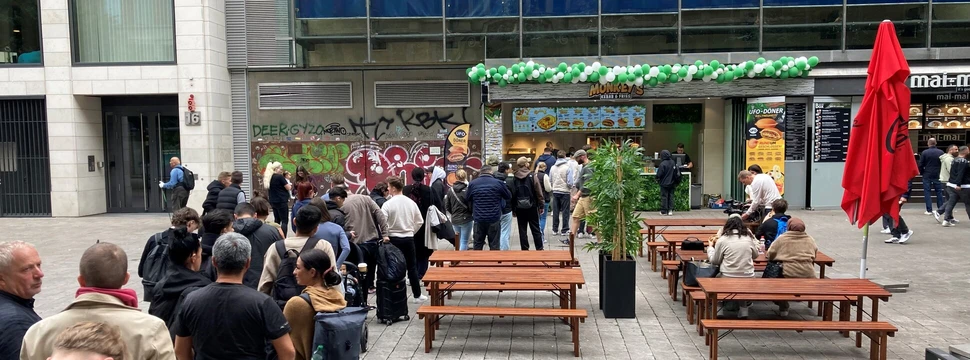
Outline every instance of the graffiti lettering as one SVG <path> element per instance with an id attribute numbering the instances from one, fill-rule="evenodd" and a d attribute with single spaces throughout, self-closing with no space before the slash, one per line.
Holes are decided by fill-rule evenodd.
<path id="1" fill-rule="evenodd" d="M 300 124 L 290 124 L 281 123 L 272 125 L 252 125 L 252 137 L 281 137 L 304 136 L 330 136 L 339 135 L 343 136 L 356 134 L 352 131 L 348 132 L 347 129 L 338 123 L 331 123 L 326 125 L 310 123 Z"/>
<path id="2" fill-rule="evenodd" d="M 382 117 L 375 121 L 370 122 L 361 117 L 357 120 L 351 119 L 347 120 L 351 124 L 352 132 L 360 132 L 364 137 L 379 141 L 385 136 L 391 133 L 391 125 L 397 122 L 403 127 L 403 133 L 400 126 L 393 133 L 400 137 L 406 137 L 410 134 L 412 126 L 427 130 L 436 125 L 443 129 L 447 129 L 447 126 L 456 126 L 468 123 L 465 113 L 468 107 L 464 107 L 461 112 L 461 120 L 454 119 L 455 114 L 442 115 L 436 110 L 429 112 L 415 112 L 409 109 L 400 109 L 396 111 L 395 117 L 391 118 Z"/>

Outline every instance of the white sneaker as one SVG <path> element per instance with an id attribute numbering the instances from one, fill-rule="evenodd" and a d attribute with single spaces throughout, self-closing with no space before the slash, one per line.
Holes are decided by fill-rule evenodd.
<path id="1" fill-rule="evenodd" d="M 960 221 L 956 219 L 953 219 L 949 221 L 954 224 L 961 222 Z"/>
<path id="2" fill-rule="evenodd" d="M 909 233 L 907 233 L 902 235 L 898 243 L 901 244 L 906 243 L 911 237 L 914 233 L 913 229 L 907 232 Z"/>
<path id="3" fill-rule="evenodd" d="M 667 213 L 667 216 L 672 216 L 674 215 L 673 211 L 671 211 Z"/>
<path id="4" fill-rule="evenodd" d="M 748 307 L 740 307 L 739 311 L 738 312 L 738 319 L 747 319 L 748 317 Z"/>
<path id="5" fill-rule="evenodd" d="M 881 234 L 891 234 L 891 229 L 887 228 L 885 228 L 880 231 Z"/>
<path id="6" fill-rule="evenodd" d="M 941 218 L 941 214 L 938 212 L 934 211 L 933 214 L 937 222 L 941 222 L 944 220 Z"/>
<path id="7" fill-rule="evenodd" d="M 425 301 L 429 299 L 426 295 L 422 295 L 414 299 L 413 302 L 417 304 L 423 303 Z"/>
<path id="8" fill-rule="evenodd" d="M 952 221 L 943 221 L 942 226 L 945 227 L 951 227 L 955 226 L 955 223 Z"/>
<path id="9" fill-rule="evenodd" d="M 931 211 L 927 211 L 923 213 L 925 214 L 923 215 L 930 215 L 934 213 Z"/>
<path id="10" fill-rule="evenodd" d="M 887 243 L 897 243 L 899 242 L 899 238 L 894 238 L 888 239 L 883 242 Z"/>

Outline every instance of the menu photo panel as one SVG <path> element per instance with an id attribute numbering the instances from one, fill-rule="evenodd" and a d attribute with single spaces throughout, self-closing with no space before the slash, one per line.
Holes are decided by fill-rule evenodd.
<path id="1" fill-rule="evenodd" d="M 780 194 L 784 194 L 785 139 L 786 119 L 786 105 L 784 96 L 774 97 L 751 98 L 747 100 L 745 129 L 746 167 L 753 165 L 759 165 L 765 173 L 773 178 Z"/>

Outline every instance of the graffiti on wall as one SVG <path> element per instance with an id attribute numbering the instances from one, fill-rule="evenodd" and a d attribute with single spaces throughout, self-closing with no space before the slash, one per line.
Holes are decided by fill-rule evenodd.
<path id="1" fill-rule="evenodd" d="M 380 117 L 376 119 L 368 120 L 363 117 L 349 118 L 344 121 L 327 121 L 298 123 L 252 124 L 252 138 L 258 141 L 273 140 L 299 141 L 306 140 L 338 140 L 351 138 L 373 141 L 385 141 L 391 139 L 443 139 L 453 127 L 464 124 L 470 124 L 466 114 L 468 107 L 457 110 L 430 110 L 400 109 L 394 110 L 394 115 Z M 476 129 L 474 135 L 479 135 Z"/>
<path id="2" fill-rule="evenodd" d="M 411 171 L 417 168 L 429 168 L 433 166 L 445 166 L 445 158 L 441 153 L 446 141 L 401 141 L 313 142 L 276 141 L 272 142 L 252 142 L 253 181 L 257 184 L 261 181 L 261 173 L 270 161 L 277 161 L 283 164 L 284 170 L 294 173 L 298 166 L 303 165 L 310 174 L 312 181 L 320 187 L 320 192 L 329 189 L 330 177 L 336 174 L 343 174 L 350 191 L 354 193 L 364 193 L 389 176 L 400 176 L 408 183 L 412 182 L 410 178 Z M 481 155 L 481 141 L 470 141 L 469 146 L 469 156 L 458 166 L 470 171 L 476 172 L 481 169 L 483 163 Z"/>

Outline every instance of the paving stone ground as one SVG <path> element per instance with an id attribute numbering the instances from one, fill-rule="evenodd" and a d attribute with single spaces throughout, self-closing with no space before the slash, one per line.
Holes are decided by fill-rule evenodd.
<path id="1" fill-rule="evenodd" d="M 922 215 L 922 206 L 910 206 L 902 212 L 915 233 L 910 243 L 901 246 L 882 243 L 887 236 L 875 232 L 869 247 L 869 277 L 910 283 L 909 292 L 897 294 L 880 306 L 880 317 L 901 329 L 889 342 L 889 359 L 922 359 L 925 348 L 970 343 L 970 277 L 970 264 L 967 260 L 970 246 L 970 221 L 961 209 L 955 216 L 965 221 L 954 228 L 942 228 L 929 216 Z M 685 309 L 666 295 L 666 281 L 650 269 L 646 258 L 638 258 L 636 319 L 605 319 L 599 309 L 596 259 L 593 253 L 577 252 L 587 284 L 579 293 L 579 307 L 589 310 L 590 317 L 581 327 L 581 350 L 583 359 L 704 359 L 708 355 L 704 340 L 686 320 Z M 374 321 L 370 316 L 370 350 L 363 359 L 542 359 L 573 358 L 569 327 L 553 319 L 470 317 L 444 318 L 431 354 L 423 351 L 423 322 L 413 315 L 410 321 L 386 326 Z M 44 261 L 44 287 L 36 302 L 39 315 L 46 317 L 57 313 L 71 301 L 75 293 L 78 261 L 83 250 L 98 240 L 120 244 L 129 254 L 130 287 L 141 293 L 140 281 L 134 272 L 146 238 L 166 227 L 168 216 L 156 215 L 103 215 L 81 218 L 31 219 L 0 219 L 0 240 L 24 240 L 36 244 Z M 737 331 L 720 340 L 720 355 L 732 359 L 867 359 L 869 347 L 855 348 L 853 340 L 840 337 L 838 333 Z M 836 259 L 835 267 L 827 273 L 836 276 L 857 276 L 861 251 L 861 232 L 848 224 L 842 211 L 793 211 L 794 216 L 803 217 L 822 251 Z M 552 294 L 523 292 L 489 293 L 458 293 L 449 303 L 465 305 L 539 307 L 553 307 L 558 305 Z M 768 319 L 777 317 L 774 304 L 755 303 L 751 317 Z M 678 213 L 676 217 L 722 217 L 719 211 L 706 210 Z M 813 318 L 814 310 L 794 303 L 791 316 Z M 560 248 L 557 238 L 549 238 L 549 248 Z M 418 305 L 410 303 L 412 315 Z M 515 233 L 511 244 L 519 244 Z"/>

